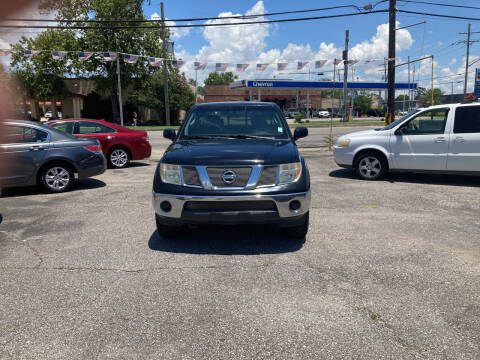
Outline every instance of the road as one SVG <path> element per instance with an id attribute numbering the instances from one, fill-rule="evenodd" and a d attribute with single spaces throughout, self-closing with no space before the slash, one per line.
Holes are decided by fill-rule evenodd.
<path id="1" fill-rule="evenodd" d="M 328 137 L 330 132 L 330 128 L 325 128 L 309 128 L 309 136 L 298 141 L 299 147 L 315 147 L 328 146 Z M 167 147 L 170 142 L 170 140 L 163 138 L 163 131 L 150 131 L 148 133 L 153 149 L 163 149 Z M 352 132 L 368 129 L 378 128 L 378 126 L 352 126 L 350 127 L 333 127 L 333 134 L 335 139 L 342 135 Z"/>
<path id="2" fill-rule="evenodd" d="M 312 188 L 311 227 L 305 242 L 284 238 L 281 233 L 270 227 L 216 227 L 196 229 L 177 239 L 162 239 L 156 234 L 151 201 L 151 187 L 155 164 L 144 162 L 123 170 L 110 170 L 94 179 L 82 181 L 77 189 L 65 194 L 44 195 L 33 188 L 8 190 L 0 204 L 3 221 L 0 225 L 0 359 L 429 359 L 480 359 L 480 240 L 478 235 L 480 203 L 478 178 L 419 175 L 391 175 L 385 181 L 369 182 L 354 179 L 349 171 L 337 168 L 327 150 L 303 152 L 311 172 Z"/>

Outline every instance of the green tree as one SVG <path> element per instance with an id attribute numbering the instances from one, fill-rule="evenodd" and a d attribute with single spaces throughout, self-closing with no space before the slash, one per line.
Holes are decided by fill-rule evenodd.
<path id="1" fill-rule="evenodd" d="M 140 106 L 144 106 L 154 109 L 159 113 L 163 113 L 165 109 L 164 104 L 164 78 L 162 74 L 158 73 L 151 77 L 144 83 L 138 83 L 137 86 L 132 93 L 129 101 Z M 188 111 L 195 103 L 195 97 L 185 77 L 176 71 L 169 72 L 168 80 L 169 98 L 169 105 L 172 112 L 173 113 L 183 110 Z"/>
<path id="2" fill-rule="evenodd" d="M 355 103 L 354 104 L 356 108 L 360 108 L 365 114 L 371 107 L 372 103 L 372 99 L 370 94 L 366 92 L 360 92 L 356 97 Z"/>
<path id="3" fill-rule="evenodd" d="M 400 95 L 394 100 L 397 101 L 401 101 L 405 100 L 407 101 L 409 100 L 409 96 L 407 95 Z"/>
<path id="4" fill-rule="evenodd" d="M 217 72 L 210 72 L 208 76 L 204 81 L 205 85 L 222 85 L 229 84 L 234 81 L 239 78 L 231 72 L 225 72 L 221 73 Z"/>
<path id="5" fill-rule="evenodd" d="M 101 56 L 95 56 L 86 62 L 78 61 L 76 54 L 70 54 L 62 61 L 51 60 L 51 54 L 45 53 L 28 58 L 23 55 L 23 49 L 45 49 L 75 51 L 115 51 L 123 53 L 160 57 L 162 56 L 161 29 L 155 24 L 141 22 L 127 24 L 134 28 L 122 29 L 107 29 L 106 26 L 122 26 L 126 24 L 113 22 L 107 25 L 100 23 L 89 23 L 87 29 L 64 30 L 47 30 L 33 39 L 24 38 L 16 45 L 14 53 L 14 68 L 27 70 L 31 74 L 38 77 L 48 69 L 48 73 L 63 77 L 66 74 L 78 77 L 87 77 L 95 80 L 97 91 L 104 96 L 110 97 L 113 113 L 118 113 L 117 78 L 116 62 L 104 62 Z M 42 11 L 55 13 L 60 25 L 68 26 L 81 25 L 87 25 L 81 20 L 115 20 L 119 19 L 138 20 L 146 20 L 142 7 L 146 0 L 84 0 L 80 1 L 64 0 L 42 0 L 39 7 Z M 148 66 L 145 61 L 139 61 L 135 64 L 125 64 L 120 60 L 121 85 L 123 89 L 133 83 L 144 82 L 159 69 Z M 49 88 L 45 82 L 43 87 Z M 140 26 L 153 28 L 139 28 Z M 53 65 L 52 72 L 49 65 Z M 43 93 L 36 96 L 44 96 Z M 49 63 L 56 62 L 56 65 Z"/>
<path id="6" fill-rule="evenodd" d="M 422 105 L 426 107 L 434 105 L 438 105 L 442 103 L 441 101 L 442 91 L 438 88 L 434 88 L 433 91 L 433 99 L 434 101 L 432 105 L 432 91 L 431 89 L 427 91 L 424 97 L 419 100 L 425 105 Z"/>

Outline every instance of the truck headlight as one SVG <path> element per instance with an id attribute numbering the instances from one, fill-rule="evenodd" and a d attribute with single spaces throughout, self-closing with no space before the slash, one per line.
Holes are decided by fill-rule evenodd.
<path id="1" fill-rule="evenodd" d="M 343 138 L 339 138 L 336 142 L 335 146 L 340 147 L 347 147 L 350 143 L 350 139 Z"/>
<path id="2" fill-rule="evenodd" d="M 171 164 L 161 163 L 160 166 L 160 172 L 161 180 L 165 183 L 175 184 L 178 185 L 182 185 L 180 170 L 180 166 Z"/>
<path id="3" fill-rule="evenodd" d="M 301 162 L 295 162 L 297 163 L 280 164 L 279 173 L 279 184 L 284 184 L 297 181 L 300 178 L 302 170 L 302 166 Z"/>

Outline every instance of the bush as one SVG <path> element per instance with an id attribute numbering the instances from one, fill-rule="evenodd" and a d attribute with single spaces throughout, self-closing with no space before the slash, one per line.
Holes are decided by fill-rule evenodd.
<path id="1" fill-rule="evenodd" d="M 294 118 L 295 123 L 300 123 L 304 122 L 301 120 L 306 117 L 305 113 L 302 112 L 302 113 L 295 115 Z"/>

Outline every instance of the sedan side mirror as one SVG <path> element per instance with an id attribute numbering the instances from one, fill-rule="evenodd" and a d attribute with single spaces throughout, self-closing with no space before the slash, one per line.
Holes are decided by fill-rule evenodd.
<path id="1" fill-rule="evenodd" d="M 163 132 L 164 139 L 165 138 L 169 139 L 173 141 L 175 141 L 174 140 L 176 136 L 176 131 L 173 129 L 165 129 Z"/>
<path id="2" fill-rule="evenodd" d="M 294 133 L 294 139 L 295 141 L 301 138 L 309 136 L 308 135 L 308 128 L 306 127 L 296 127 Z"/>

